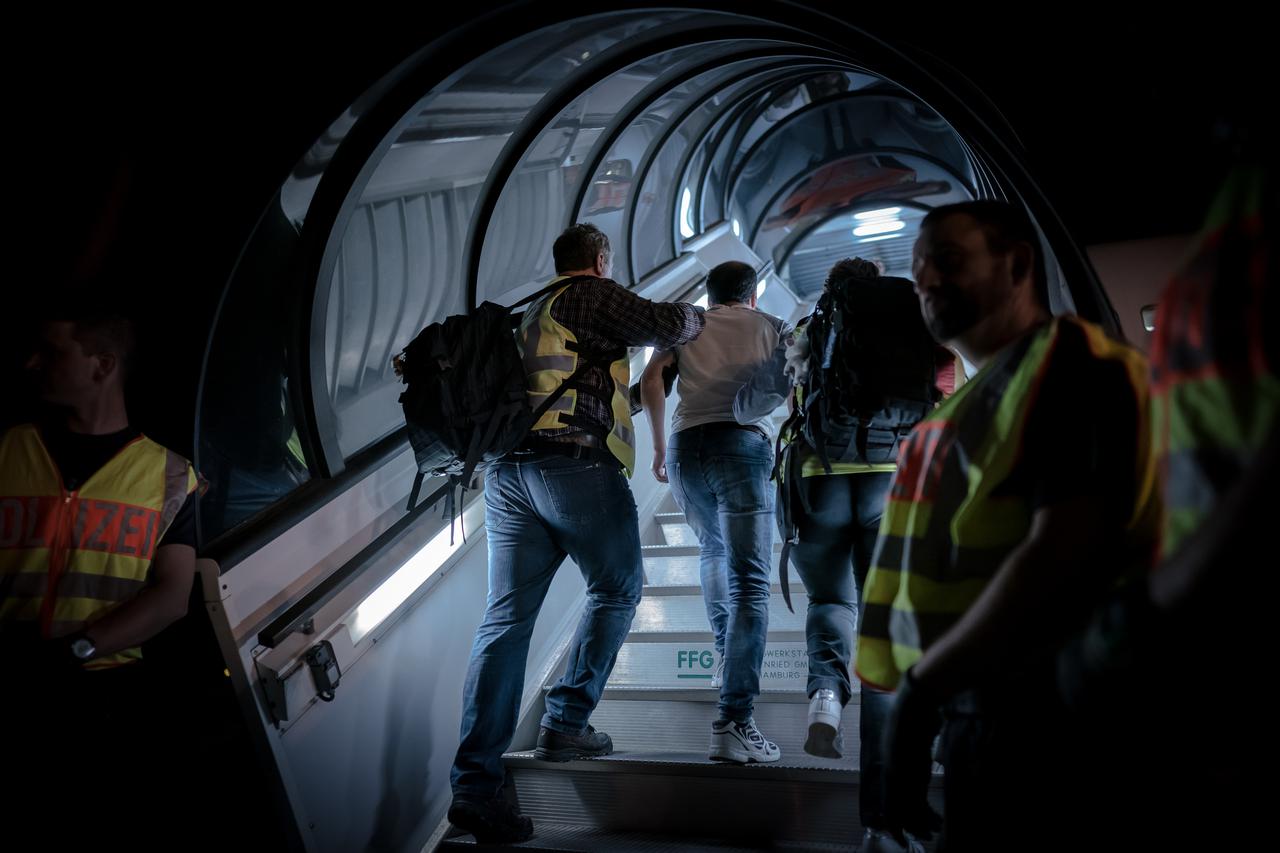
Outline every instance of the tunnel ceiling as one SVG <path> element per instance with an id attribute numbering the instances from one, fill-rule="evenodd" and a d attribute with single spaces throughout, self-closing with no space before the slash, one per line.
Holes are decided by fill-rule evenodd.
<path id="1" fill-rule="evenodd" d="M 631 287 L 682 254 L 686 244 L 724 222 L 802 298 L 820 289 L 819 267 L 837 253 L 858 251 L 851 216 L 894 206 L 907 210 L 898 233 L 866 243 L 890 263 L 899 263 L 923 208 L 969 198 L 1037 197 L 1015 156 L 1002 157 L 1002 138 L 948 89 L 892 49 L 855 30 L 836 32 L 829 19 L 797 12 L 784 23 L 724 11 L 626 10 L 558 20 L 530 32 L 503 18 L 424 47 L 352 105 L 302 157 L 266 215 L 227 289 L 202 376 L 197 453 L 224 471 L 223 480 L 253 483 L 251 501 L 223 493 L 203 516 L 215 536 L 254 515 L 316 474 L 330 477 L 380 447 L 404 444 L 391 357 L 423 326 L 485 300 L 504 301 L 551 278 L 550 243 L 568 223 L 590 221 L 607 233 L 614 249 L 614 278 Z M 1044 205 L 1031 209 L 1038 219 L 1052 212 Z M 1049 246 L 1072 248 L 1055 233 Z"/>

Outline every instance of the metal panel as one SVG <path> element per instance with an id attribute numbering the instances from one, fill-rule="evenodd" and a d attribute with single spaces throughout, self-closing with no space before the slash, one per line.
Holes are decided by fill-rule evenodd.
<path id="1" fill-rule="evenodd" d="M 735 839 L 766 847 L 773 839 L 847 843 L 861 835 L 856 809 L 857 777 L 851 771 L 780 768 L 773 766 L 744 767 L 665 760 L 673 757 L 667 754 L 656 760 L 599 759 L 553 766 L 527 759 L 509 759 L 523 811 L 534 820 L 593 826 L 622 831 L 646 831 L 658 826 L 683 837 Z"/>

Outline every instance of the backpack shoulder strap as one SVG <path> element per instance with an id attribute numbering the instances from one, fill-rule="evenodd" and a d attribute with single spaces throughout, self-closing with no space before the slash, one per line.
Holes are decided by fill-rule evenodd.
<path id="1" fill-rule="evenodd" d="M 590 277 L 586 276 L 573 276 L 555 281 L 527 296 L 515 303 L 509 306 L 507 310 L 514 310 L 533 302 L 542 297 L 559 289 L 565 288 L 577 282 Z"/>

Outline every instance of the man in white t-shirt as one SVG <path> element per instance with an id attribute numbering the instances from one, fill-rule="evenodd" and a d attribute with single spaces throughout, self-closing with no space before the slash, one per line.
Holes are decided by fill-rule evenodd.
<path id="1" fill-rule="evenodd" d="M 654 443 L 653 473 L 661 482 L 670 482 L 673 494 L 699 539 L 701 582 L 719 661 L 714 685 L 720 688 L 719 718 L 712 726 L 710 758 L 741 763 L 778 761 L 780 753 L 776 745 L 762 737 L 752 719 L 766 640 L 770 596 L 769 571 L 773 525 L 773 492 L 770 482 L 774 454 L 766 416 L 749 424 L 739 424 L 734 415 L 734 399 L 739 389 L 772 355 L 784 330 L 783 320 L 756 309 L 757 275 L 749 264 L 728 261 L 712 269 L 706 282 L 709 301 L 705 328 L 699 338 L 653 357 L 641 381 L 642 399 L 652 427 Z M 672 419 L 670 445 L 665 438 L 665 403 L 662 372 L 674 363 L 678 369 L 678 403 Z"/>

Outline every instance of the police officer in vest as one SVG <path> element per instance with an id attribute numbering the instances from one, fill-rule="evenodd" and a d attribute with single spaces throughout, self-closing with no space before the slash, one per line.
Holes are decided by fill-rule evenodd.
<path id="1" fill-rule="evenodd" d="M 53 414 L 39 422 L 10 427 L 0 438 L 0 628 L 9 688 L 3 703 L 7 737 L 13 746 L 32 745 L 36 762 L 30 769 L 65 788 L 68 778 L 87 779 L 85 767 L 98 766 L 116 783 L 129 788 L 129 774 L 145 772 L 144 744 L 170 750 L 171 744 L 154 744 L 160 715 L 152 700 L 140 646 L 186 613 L 195 571 L 194 494 L 198 480 L 190 462 L 146 437 L 128 423 L 124 390 L 134 346 L 130 322 L 112 313 L 82 313 L 44 324 L 28 366 Z M 96 804 L 110 786 L 96 785 Z"/>
<path id="2" fill-rule="evenodd" d="M 643 584 L 637 510 L 627 480 L 634 468 L 635 442 L 628 395 L 630 378 L 627 346 L 670 348 L 695 339 L 705 325 L 701 309 L 686 303 L 659 304 L 639 297 L 610 279 L 611 252 L 607 236 L 594 226 L 580 223 L 569 228 L 554 242 L 555 286 L 527 308 L 519 333 L 531 408 L 571 379 L 569 388 L 538 422 L 524 446 L 488 468 L 485 481 L 486 529 L 489 553 L 489 594 L 483 621 L 477 631 L 465 684 L 461 738 L 451 775 L 453 798 L 448 820 L 486 842 L 521 841 L 533 835 L 532 822 L 501 796 L 504 777 L 502 757 L 515 732 L 530 634 L 551 580 L 566 556 L 572 557 L 587 582 L 587 607 L 567 654 L 568 669 L 548 693 L 536 751 L 539 760 L 562 761 L 610 754 L 613 742 L 588 724 L 630 626 Z M 590 365 L 573 379 L 583 359 Z"/>
<path id="3" fill-rule="evenodd" d="M 946 850 L 1087 849 L 1072 838 L 1073 812 L 1091 807 L 1090 766 L 1054 690 L 1054 652 L 1076 625 L 1119 579 L 1148 566 L 1160 513 L 1149 446 L 1146 359 L 1078 317 L 1050 315 L 1043 259 L 1034 227 L 1024 211 L 1002 202 L 981 201 L 936 208 L 923 221 L 912 259 L 922 312 L 933 334 L 979 368 L 977 375 L 917 426 L 899 455 L 860 613 L 857 673 L 867 685 L 897 691 L 886 729 L 885 809 L 897 821 L 926 794 L 913 772 L 941 707 L 946 721 L 940 759 L 946 769 L 943 841 Z"/>

